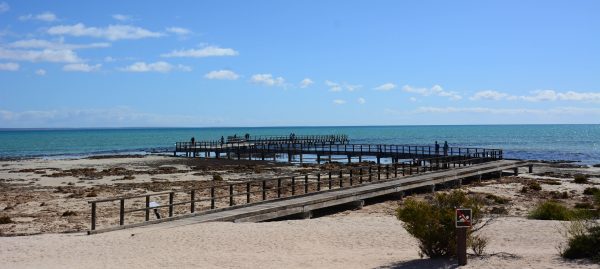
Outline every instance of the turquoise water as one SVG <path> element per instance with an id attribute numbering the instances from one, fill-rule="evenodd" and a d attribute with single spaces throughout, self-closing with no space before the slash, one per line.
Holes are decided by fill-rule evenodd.
<path id="1" fill-rule="evenodd" d="M 297 134 L 348 134 L 352 143 L 372 143 L 432 145 L 436 140 L 440 142 L 447 141 L 452 146 L 500 148 L 505 149 L 505 158 L 548 160 L 564 160 L 579 161 L 586 165 L 600 163 L 600 125 L 473 125 L 471 126 L 386 126 L 344 127 L 275 127 L 253 128 L 162 128 L 140 129 L 64 129 L 42 130 L 0 130 L 0 157 L 57 157 L 136 152 L 154 152 L 171 151 L 176 141 L 188 141 L 192 136 L 199 140 L 216 140 L 223 136 L 249 133 L 253 135 L 286 135 L 293 132 Z"/>

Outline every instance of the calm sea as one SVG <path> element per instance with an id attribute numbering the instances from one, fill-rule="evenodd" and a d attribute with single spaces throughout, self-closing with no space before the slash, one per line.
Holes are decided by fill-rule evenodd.
<path id="1" fill-rule="evenodd" d="M 101 154 L 157 152 L 172 151 L 175 141 L 188 141 L 193 136 L 197 141 L 207 139 L 216 140 L 223 136 L 248 133 L 252 135 L 286 135 L 292 132 L 298 134 L 347 134 L 353 143 L 370 143 L 432 145 L 436 140 L 440 142 L 447 141 L 452 146 L 501 148 L 505 150 L 505 158 L 545 160 L 562 160 L 579 161 L 584 164 L 600 164 L 600 125 L 471 125 L 469 126 L 375 126 L 353 127 L 274 127 L 252 128 L 141 128 L 119 129 L 64 129 L 42 130 L 0 130 L 0 157 L 48 157 L 57 158 Z"/>

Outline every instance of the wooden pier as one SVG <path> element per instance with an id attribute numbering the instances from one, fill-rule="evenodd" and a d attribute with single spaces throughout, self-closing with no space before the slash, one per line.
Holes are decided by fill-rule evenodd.
<path id="1" fill-rule="evenodd" d="M 388 158 L 391 163 L 397 163 L 401 160 L 410 159 L 414 160 L 444 156 L 456 156 L 471 155 L 495 160 L 503 158 L 503 153 L 501 149 L 495 149 L 460 147 L 449 147 L 445 150 L 439 147 L 429 146 L 374 144 L 350 144 L 348 138 L 327 140 L 319 139 L 310 139 L 296 140 L 280 137 L 272 140 L 263 139 L 257 140 L 237 140 L 233 142 L 223 143 L 219 141 L 177 142 L 175 146 L 174 156 L 180 153 L 187 157 L 222 158 L 232 159 L 265 160 L 269 157 L 275 159 L 278 155 L 287 157 L 287 161 L 291 162 L 296 158 L 302 164 L 307 156 L 314 156 L 317 164 L 326 161 L 331 161 L 333 156 L 341 156 L 347 159 L 348 164 L 354 161 L 362 162 L 365 157 L 375 159 L 377 164 L 381 163 L 381 158 Z M 332 136 L 323 136 L 324 139 Z"/>
<path id="2" fill-rule="evenodd" d="M 489 174 L 497 174 L 508 169 L 517 174 L 520 167 L 528 167 L 531 173 L 531 164 L 524 161 L 503 160 L 491 157 L 486 153 L 478 152 L 461 155 L 437 157 L 412 161 L 406 161 L 385 165 L 373 165 L 358 167 L 349 167 L 338 170 L 321 171 L 317 173 L 212 185 L 206 188 L 174 191 L 101 199 L 89 202 L 91 207 L 91 224 L 89 234 L 159 223 L 168 226 L 184 225 L 209 221 L 261 221 L 298 214 L 304 217 L 310 217 L 313 210 L 350 203 L 361 207 L 365 199 L 396 193 L 400 194 L 407 190 L 428 186 L 434 191 L 436 186 L 452 184 L 461 185 L 463 179 Z M 153 219 L 151 210 L 167 210 L 166 216 L 160 219 Z M 126 213 L 137 218 L 126 223 Z M 157 200 L 161 205 L 150 206 Z M 98 227 L 98 223 L 102 223 L 102 227 Z M 99 212 L 103 213 L 100 219 Z"/>

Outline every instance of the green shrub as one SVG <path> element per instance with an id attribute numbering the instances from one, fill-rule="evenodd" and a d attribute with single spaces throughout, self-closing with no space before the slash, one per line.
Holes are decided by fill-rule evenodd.
<path id="1" fill-rule="evenodd" d="M 487 246 L 489 242 L 489 238 L 478 235 L 474 235 L 469 238 L 468 244 L 473 252 L 474 252 L 476 256 L 482 256 L 484 253 Z"/>
<path id="2" fill-rule="evenodd" d="M 487 194 L 486 197 L 486 199 L 492 200 L 495 204 L 508 204 L 506 203 L 510 202 L 510 200 L 511 199 L 502 197 L 492 194 Z"/>
<path id="3" fill-rule="evenodd" d="M 62 217 L 75 216 L 77 216 L 77 213 L 73 211 L 68 210 L 66 211 L 62 214 Z"/>
<path id="4" fill-rule="evenodd" d="M 579 174 L 575 174 L 574 177 L 574 182 L 579 184 L 583 184 L 588 183 L 588 177 L 587 175 Z"/>
<path id="5" fill-rule="evenodd" d="M 544 220 L 570 220 L 573 216 L 573 211 L 561 204 L 557 202 L 553 201 L 544 201 L 546 202 L 539 203 L 533 211 L 529 213 L 529 218 L 533 219 Z"/>
<path id="6" fill-rule="evenodd" d="M 214 174 L 213 176 L 213 180 L 216 181 L 223 181 L 223 177 L 219 174 Z"/>
<path id="7" fill-rule="evenodd" d="M 593 209 L 594 206 L 590 203 L 586 202 L 582 203 L 576 203 L 574 207 L 574 208 L 579 209 Z"/>
<path id="8" fill-rule="evenodd" d="M 541 184 L 540 186 L 539 182 L 533 181 L 528 184 L 528 189 L 536 191 L 541 191 L 542 189 Z"/>
<path id="9" fill-rule="evenodd" d="M 600 192 L 600 188 L 599 190 L 597 187 L 588 187 L 584 189 L 583 194 L 586 195 L 594 195 L 596 193 Z"/>
<path id="10" fill-rule="evenodd" d="M 579 259 L 588 258 L 600 264 L 600 224 L 592 221 L 573 221 L 571 224 L 566 234 L 567 236 L 567 247 L 561 250 L 561 257 L 568 259 Z"/>
<path id="11" fill-rule="evenodd" d="M 472 223 L 474 225 L 478 223 L 481 217 L 481 202 L 475 198 L 469 198 L 463 191 L 454 191 L 450 193 L 437 193 L 432 201 L 428 202 L 415 200 L 410 198 L 406 200 L 403 207 L 398 208 L 397 213 L 397 218 L 403 222 L 403 227 L 413 236 L 419 241 L 420 254 L 432 257 L 450 257 L 456 255 L 455 213 L 455 208 L 463 207 L 472 209 L 473 216 Z M 469 232 L 468 238 L 472 238 L 473 235 Z"/>

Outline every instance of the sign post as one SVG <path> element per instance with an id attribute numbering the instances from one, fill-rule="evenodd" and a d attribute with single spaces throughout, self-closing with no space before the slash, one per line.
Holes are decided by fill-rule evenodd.
<path id="1" fill-rule="evenodd" d="M 472 210 L 464 208 L 457 208 L 455 216 L 456 233 L 457 249 L 457 258 L 459 266 L 463 266 L 467 264 L 467 229 L 472 226 Z"/>

